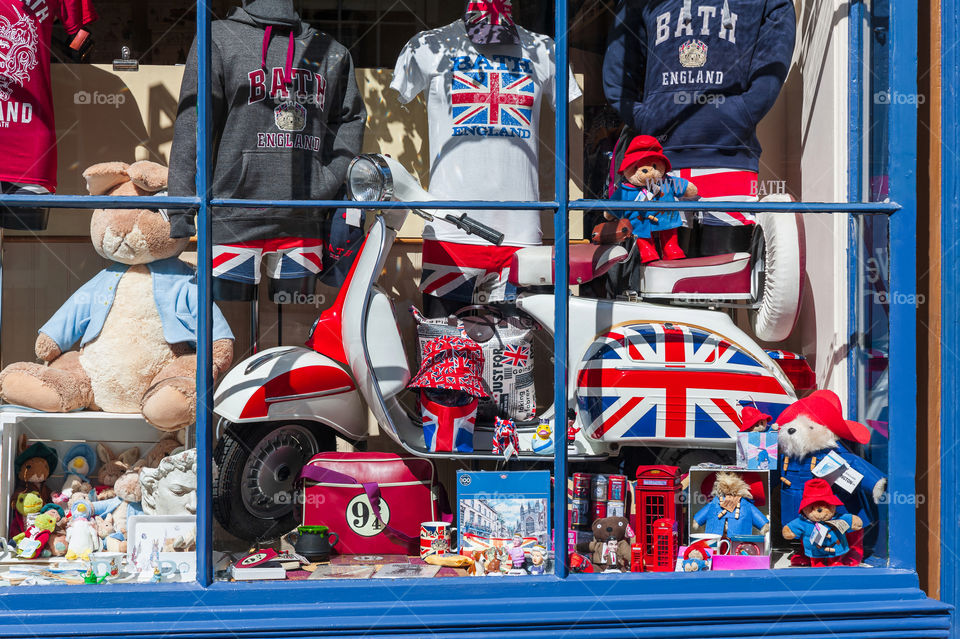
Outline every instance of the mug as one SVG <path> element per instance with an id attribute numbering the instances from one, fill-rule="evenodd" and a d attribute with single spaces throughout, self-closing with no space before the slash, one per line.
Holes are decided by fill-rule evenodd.
<path id="1" fill-rule="evenodd" d="M 337 533 L 329 531 L 328 526 L 299 526 L 297 530 L 297 539 L 294 546 L 297 553 L 313 561 L 327 561 L 333 547 L 339 542 Z"/>
<path id="2" fill-rule="evenodd" d="M 456 529 L 452 527 L 450 523 L 439 521 L 421 522 L 420 533 L 420 557 L 424 558 L 431 555 L 448 553 L 451 547 L 450 540 L 450 533 Z"/>
<path id="3" fill-rule="evenodd" d="M 722 554 L 726 554 L 720 551 L 720 545 L 721 535 L 708 533 L 690 533 L 690 543 L 691 545 L 699 541 L 705 540 L 713 555 Z"/>
<path id="4" fill-rule="evenodd" d="M 99 577 L 107 576 L 108 577 L 115 577 L 119 575 L 122 563 L 123 553 L 115 552 L 96 552 L 91 554 L 91 567 L 94 574 Z"/>

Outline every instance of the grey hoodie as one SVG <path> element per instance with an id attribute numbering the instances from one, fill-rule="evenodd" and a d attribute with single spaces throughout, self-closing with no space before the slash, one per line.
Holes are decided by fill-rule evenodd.
<path id="1" fill-rule="evenodd" d="M 335 198 L 344 180 L 349 161 L 360 152 L 366 114 L 355 79 L 351 54 L 330 36 L 284 14 L 266 15 L 255 1 L 247 9 L 235 8 L 226 19 L 213 21 L 211 56 L 213 167 L 212 197 L 278 200 Z M 314 209 L 218 208 L 213 211 L 213 243 L 220 244 L 284 237 L 319 237 L 323 211 Z M 169 195 L 190 197 L 196 193 L 197 57 L 195 41 L 185 67 L 170 162 Z M 193 211 L 170 211 L 172 237 L 184 237 L 194 234 Z"/>

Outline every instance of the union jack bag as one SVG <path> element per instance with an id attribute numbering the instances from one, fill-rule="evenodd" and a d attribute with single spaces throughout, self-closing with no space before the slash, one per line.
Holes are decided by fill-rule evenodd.
<path id="1" fill-rule="evenodd" d="M 521 317 L 506 317 L 492 306 L 468 306 L 459 310 L 456 315 L 448 318 L 426 318 L 413 306 L 410 310 L 418 325 L 418 366 L 429 341 L 443 335 L 459 335 L 460 325 L 464 326 L 470 338 L 477 342 L 483 349 L 484 360 L 482 377 L 491 397 L 480 399 L 477 418 L 490 422 L 496 415 L 524 422 L 536 418 L 536 399 L 534 383 L 533 323 Z"/>

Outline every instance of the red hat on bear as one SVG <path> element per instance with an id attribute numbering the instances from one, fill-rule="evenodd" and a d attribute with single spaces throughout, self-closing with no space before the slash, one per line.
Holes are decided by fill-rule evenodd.
<path id="1" fill-rule="evenodd" d="M 747 406 L 742 409 L 740 416 L 741 426 L 740 424 L 739 430 L 743 432 L 747 431 L 763 419 L 770 420 L 771 416 L 762 412 L 751 406 Z"/>
<path id="2" fill-rule="evenodd" d="M 664 173 L 672 171 L 671 163 L 664 154 L 662 147 L 655 137 L 647 135 L 639 135 L 632 139 L 626 151 L 619 168 L 619 172 L 623 172 L 634 164 L 641 162 L 646 163 L 653 161 L 658 161 L 665 165 Z"/>
<path id="3" fill-rule="evenodd" d="M 709 545 L 708 540 L 700 540 L 688 546 L 683 555 L 683 559 L 685 560 L 689 559 L 692 552 L 699 551 L 703 554 L 704 558 L 709 558 L 712 554 L 712 550 Z"/>
<path id="4" fill-rule="evenodd" d="M 864 444 L 869 442 L 871 433 L 868 427 L 855 421 L 845 420 L 842 415 L 842 406 L 839 398 L 833 391 L 825 390 L 819 390 L 814 392 L 806 398 L 798 400 L 789 406 L 778 416 L 777 423 L 783 426 L 800 416 L 805 416 L 814 421 L 825 426 L 832 432 L 840 438 Z"/>
<path id="5" fill-rule="evenodd" d="M 829 484 L 826 480 L 819 478 L 815 478 L 807 481 L 804 485 L 802 500 L 798 511 L 801 512 L 807 507 L 813 504 L 823 502 L 835 506 L 840 506 L 844 504 L 833 492 Z"/>

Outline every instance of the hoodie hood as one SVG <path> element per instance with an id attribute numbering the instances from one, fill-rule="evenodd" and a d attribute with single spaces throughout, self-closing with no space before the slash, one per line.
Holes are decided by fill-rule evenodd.
<path id="1" fill-rule="evenodd" d="M 271 25 L 297 29 L 301 24 L 301 19 L 294 9 L 292 0 L 243 0 L 243 11 L 255 22 L 261 26 Z M 236 19 L 231 14 L 230 19 Z"/>

